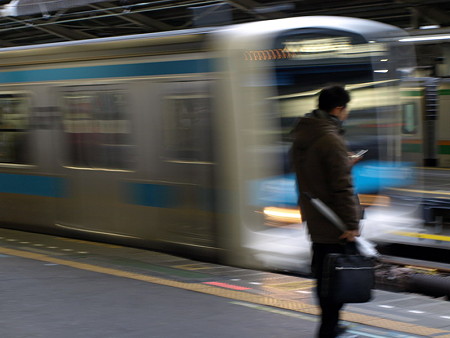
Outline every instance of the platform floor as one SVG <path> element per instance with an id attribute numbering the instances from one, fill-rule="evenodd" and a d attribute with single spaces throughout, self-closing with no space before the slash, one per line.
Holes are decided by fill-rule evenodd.
<path id="1" fill-rule="evenodd" d="M 318 310 L 313 297 L 314 281 L 305 278 L 206 263 L 140 249 L 9 230 L 0 228 L 0 338 L 43 337 L 48 338 L 103 337 L 113 338 L 176 337 L 275 337 L 279 338 L 302 337 L 313 337 L 318 324 Z M 347 305 L 342 317 L 351 327 L 345 337 L 450 337 L 450 302 L 419 295 L 375 290 L 375 299 L 370 303 Z"/>

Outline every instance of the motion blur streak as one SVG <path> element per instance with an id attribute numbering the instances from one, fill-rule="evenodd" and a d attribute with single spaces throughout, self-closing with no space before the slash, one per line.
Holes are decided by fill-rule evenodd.
<path id="1" fill-rule="evenodd" d="M 383 215 L 396 208 L 386 189 L 404 187 L 415 180 L 412 164 L 402 159 L 402 128 L 414 133 L 414 124 L 403 119 L 402 108 L 407 107 L 406 116 L 414 117 L 416 104 L 409 92 L 403 90 L 403 78 L 414 65 L 414 50 L 410 44 L 397 41 L 407 36 L 401 29 L 381 23 L 345 17 L 300 17 L 222 27 L 204 28 L 0 49 L 0 182 L 0 221 L 2 226 L 150 248 L 201 259 L 214 260 L 246 267 L 295 270 L 309 269 L 309 240 L 298 211 L 296 187 L 289 159 L 290 133 L 297 119 L 315 107 L 316 93 L 331 81 L 347 85 L 352 95 L 351 117 L 346 126 L 350 151 L 368 150 L 361 162 L 353 167 L 357 194 L 379 196 L 368 198 L 362 196 L 363 204 Z M 378 233 L 383 225 L 366 219 L 363 231 Z M 412 203 L 403 213 L 412 219 Z"/>

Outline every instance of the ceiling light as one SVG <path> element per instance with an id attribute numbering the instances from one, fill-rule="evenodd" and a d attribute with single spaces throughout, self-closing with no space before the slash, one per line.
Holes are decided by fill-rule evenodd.
<path id="1" fill-rule="evenodd" d="M 450 35 L 430 35 L 426 36 L 413 36 L 408 38 L 404 38 L 399 40 L 401 42 L 413 42 L 426 41 L 441 40 L 445 40 L 450 39 Z"/>
<path id="2" fill-rule="evenodd" d="M 440 25 L 426 25 L 424 26 L 420 26 L 419 29 L 425 29 L 423 30 L 430 29 L 435 29 L 440 28 Z"/>

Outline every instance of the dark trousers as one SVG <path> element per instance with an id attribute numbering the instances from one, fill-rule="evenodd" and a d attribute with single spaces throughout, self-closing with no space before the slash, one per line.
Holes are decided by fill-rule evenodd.
<path id="1" fill-rule="evenodd" d="M 331 244 L 313 243 L 312 248 L 312 263 L 311 267 L 314 275 L 317 280 L 317 285 L 316 292 L 321 310 L 321 323 L 318 335 L 321 338 L 329 338 L 336 337 L 337 333 L 339 318 L 339 312 L 344 304 L 331 301 L 328 297 L 322 297 L 321 292 L 323 281 L 322 277 L 323 273 L 324 260 L 329 253 L 344 253 L 346 252 L 351 253 L 355 250 L 354 243 L 350 243 L 345 245 L 339 244 Z"/>

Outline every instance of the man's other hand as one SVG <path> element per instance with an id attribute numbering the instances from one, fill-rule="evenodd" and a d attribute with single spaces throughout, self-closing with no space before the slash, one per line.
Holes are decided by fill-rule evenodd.
<path id="1" fill-rule="evenodd" d="M 346 231 L 338 238 L 342 239 L 346 239 L 347 241 L 354 242 L 355 240 L 360 234 L 358 230 L 350 230 Z"/>

